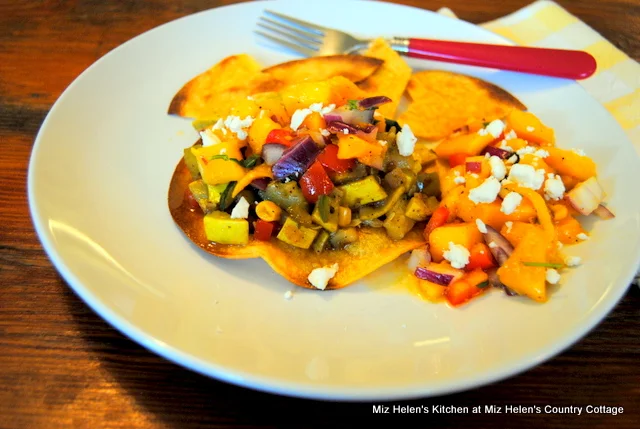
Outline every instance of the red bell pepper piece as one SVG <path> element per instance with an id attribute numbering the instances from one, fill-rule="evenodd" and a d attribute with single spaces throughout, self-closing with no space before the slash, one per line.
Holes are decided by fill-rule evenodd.
<path id="1" fill-rule="evenodd" d="M 254 239 L 262 241 L 269 241 L 272 235 L 274 228 L 274 223 L 262 220 L 263 219 L 258 219 L 255 224 L 254 235 Z"/>
<path id="2" fill-rule="evenodd" d="M 450 213 L 448 209 L 444 206 L 440 206 L 435 211 L 428 222 L 426 226 L 423 235 L 427 241 L 431 232 L 435 229 L 445 224 L 448 220 Z"/>
<path id="3" fill-rule="evenodd" d="M 300 180 L 299 183 L 304 196 L 309 202 L 316 203 L 320 195 L 327 195 L 333 190 L 334 186 L 331 180 L 328 176 L 325 170 L 319 161 L 315 161 L 311 166 L 304 174 Z"/>
<path id="4" fill-rule="evenodd" d="M 451 168 L 464 164 L 466 159 L 469 155 L 464 153 L 457 153 L 452 155 L 448 157 L 449 163 Z"/>
<path id="5" fill-rule="evenodd" d="M 337 173 L 342 173 L 350 170 L 354 168 L 356 163 L 356 159 L 338 159 L 337 155 L 339 149 L 337 145 L 333 144 L 328 144 L 325 148 L 319 155 L 317 159 L 324 167 L 329 169 Z"/>
<path id="6" fill-rule="evenodd" d="M 486 244 L 482 243 L 477 243 L 470 248 L 470 254 L 469 263 L 465 266 L 465 270 L 470 271 L 477 269 L 481 269 L 483 270 L 497 266 L 495 262 L 489 248 Z"/>
<path id="7" fill-rule="evenodd" d="M 265 144 L 275 143 L 284 145 L 284 146 L 288 147 L 292 146 L 293 132 L 285 129 L 275 129 L 270 131 L 265 141 Z"/>
<path id="8" fill-rule="evenodd" d="M 460 305 L 481 294 L 488 288 L 487 274 L 481 270 L 477 269 L 466 274 L 463 278 L 450 284 L 445 291 L 445 296 L 447 300 L 451 305 L 456 306 Z"/>

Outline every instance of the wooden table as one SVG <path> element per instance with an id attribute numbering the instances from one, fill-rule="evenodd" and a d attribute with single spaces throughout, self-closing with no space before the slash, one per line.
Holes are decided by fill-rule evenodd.
<path id="1" fill-rule="evenodd" d="M 62 0 L 18 1 L 4 0 L 0 8 L 0 428 L 116 427 L 120 428 L 233 426 L 273 427 L 303 413 L 296 426 L 321 426 L 355 419 L 361 422 L 372 416 L 371 404 L 328 403 L 279 397 L 232 386 L 194 374 L 142 349 L 106 324 L 74 295 L 49 262 L 32 228 L 26 197 L 27 165 L 34 137 L 48 110 L 67 85 L 90 64 L 115 47 L 148 29 L 188 14 L 235 1 L 170 0 L 121 1 Z M 606 320 L 578 344 L 556 358 L 525 373 L 496 384 L 451 396 L 400 403 L 404 405 L 481 405 L 489 403 L 519 405 L 576 405 L 599 404 L 625 407 L 622 416 L 594 415 L 568 416 L 460 414 L 432 416 L 422 419 L 424 426 L 479 427 L 640 427 L 640 289 L 633 286 Z M 637 0 L 563 0 L 559 2 L 635 59 L 640 61 L 640 9 Z M 478 1 L 460 0 L 402 0 L 397 2 L 433 10 L 447 5 L 462 18 L 476 23 L 495 19 L 528 4 L 527 0 Z"/>

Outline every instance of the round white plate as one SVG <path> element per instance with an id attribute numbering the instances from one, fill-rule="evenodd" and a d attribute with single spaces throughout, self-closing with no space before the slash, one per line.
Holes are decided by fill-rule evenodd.
<path id="1" fill-rule="evenodd" d="M 617 218 L 593 224 L 593 239 L 567 251 L 583 258 L 584 265 L 563 276 L 563 283 L 544 306 L 522 298 L 508 298 L 496 291 L 459 309 L 429 303 L 387 283 L 397 277 L 388 266 L 361 283 L 342 290 L 325 292 L 295 289 L 293 300 L 284 300 L 283 293 L 294 288 L 259 260 L 230 261 L 216 258 L 194 247 L 173 223 L 166 204 L 169 179 L 184 149 L 197 138 L 188 121 L 165 114 L 172 96 L 186 81 L 226 56 L 246 51 L 266 66 L 294 58 L 258 45 L 252 33 L 257 18 L 265 7 L 364 36 L 397 35 L 503 43 L 501 39 L 477 27 L 421 10 L 377 2 L 326 1 L 320 2 L 250 2 L 203 12 L 163 25 L 132 40 L 102 58 L 73 82 L 52 108 L 37 137 L 30 164 L 28 189 L 33 221 L 45 249 L 62 276 L 89 306 L 123 333 L 149 349 L 185 367 L 225 381 L 262 390 L 295 396 L 353 400 L 394 399 L 442 394 L 478 386 L 524 371 L 561 351 L 583 336 L 612 309 L 630 282 L 640 254 L 640 201 L 637 197 L 640 163 L 628 139 L 607 112 L 572 81 L 416 61 L 412 67 L 455 69 L 487 79 L 511 91 L 556 131 L 560 147 L 581 147 L 597 161 L 601 180 Z"/>

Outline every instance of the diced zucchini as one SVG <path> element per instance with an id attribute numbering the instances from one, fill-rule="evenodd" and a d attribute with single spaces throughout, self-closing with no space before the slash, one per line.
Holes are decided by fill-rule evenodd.
<path id="1" fill-rule="evenodd" d="M 405 168 L 395 168 L 390 172 L 385 175 L 384 181 L 391 189 L 395 189 L 403 185 L 406 190 L 410 190 L 416 183 L 416 174 L 412 170 Z"/>
<path id="2" fill-rule="evenodd" d="M 202 180 L 198 180 L 191 182 L 188 186 L 190 191 L 202 210 L 205 214 L 209 213 L 216 209 L 216 203 L 213 203 L 209 200 L 207 186 Z"/>
<path id="3" fill-rule="evenodd" d="M 434 210 L 428 205 L 427 197 L 422 194 L 416 194 L 410 199 L 404 214 L 407 216 L 407 217 L 416 221 L 425 221 L 428 217 L 432 215 Z M 434 197 L 428 197 L 431 198 L 436 198 Z"/>
<path id="4" fill-rule="evenodd" d="M 206 185 L 207 187 L 208 194 L 208 198 L 210 202 L 215 204 L 219 204 L 221 196 L 228 184 L 224 183 L 226 184 L 210 185 Z"/>
<path id="5" fill-rule="evenodd" d="M 300 225 L 291 218 L 288 217 L 277 236 L 278 239 L 288 244 L 304 249 L 308 249 L 311 245 L 318 234 L 319 231 Z"/>
<path id="6" fill-rule="evenodd" d="M 400 186 L 393 191 L 391 195 L 386 198 L 383 205 L 376 207 L 369 206 L 361 207 L 359 214 L 359 219 L 362 221 L 376 219 L 384 215 L 391 210 L 400 199 L 406 191 L 404 186 Z"/>
<path id="7" fill-rule="evenodd" d="M 418 190 L 427 196 L 431 196 L 438 197 L 441 195 L 440 182 L 439 176 L 437 172 L 426 172 L 418 174 Z"/>
<path id="8" fill-rule="evenodd" d="M 262 199 L 270 201 L 274 203 L 284 210 L 298 222 L 307 225 L 313 224 L 311 215 L 309 215 L 309 205 L 304 196 L 301 189 L 295 181 L 284 183 L 276 181 L 271 181 L 265 190 L 259 192 Z"/>
<path id="9" fill-rule="evenodd" d="M 249 237 L 249 222 L 245 219 L 231 219 L 229 213 L 215 211 L 204 216 L 204 228 L 207 239 L 218 244 L 224 244 L 247 245 Z"/>
<path id="10" fill-rule="evenodd" d="M 195 179 L 200 178 L 200 173 L 196 156 L 191 149 L 194 148 L 198 149 L 202 147 L 202 145 L 195 145 L 184 149 L 184 160 L 185 164 L 191 175 Z"/>
<path id="11" fill-rule="evenodd" d="M 401 199 L 388 214 L 383 224 L 390 238 L 394 240 L 400 240 L 412 229 L 415 224 L 415 221 L 405 216 L 405 211 L 407 206 L 407 202 Z"/>
<path id="12" fill-rule="evenodd" d="M 339 202 L 337 198 L 333 198 L 327 197 L 328 204 L 327 219 L 325 223 L 322 218 L 320 211 L 320 200 L 316 204 L 312 213 L 312 217 L 314 222 L 330 232 L 336 232 L 338 228 L 338 221 L 339 215 L 338 210 L 339 206 Z"/>
<path id="13" fill-rule="evenodd" d="M 377 181 L 374 176 L 369 176 L 363 179 L 343 185 L 339 187 L 344 193 L 343 203 L 350 207 L 354 207 L 380 201 L 386 198 L 387 194 Z"/>
<path id="14" fill-rule="evenodd" d="M 313 250 L 318 253 L 321 253 L 326 247 L 329 240 L 329 234 L 327 231 L 321 230 L 318 234 L 313 243 Z"/>

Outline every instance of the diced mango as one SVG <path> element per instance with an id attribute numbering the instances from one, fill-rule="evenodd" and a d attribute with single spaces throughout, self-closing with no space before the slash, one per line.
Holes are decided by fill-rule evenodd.
<path id="1" fill-rule="evenodd" d="M 332 97 L 332 87 L 329 81 L 303 82 L 291 85 L 285 88 L 280 92 L 282 101 L 290 118 L 297 109 L 308 108 L 311 104 L 320 103 L 326 105 L 330 104 Z"/>
<path id="2" fill-rule="evenodd" d="M 320 230 L 316 230 L 300 225 L 292 219 L 288 217 L 286 220 L 277 236 L 278 239 L 293 246 L 304 249 L 308 249 L 311 245 L 318 234 Z"/>
<path id="3" fill-rule="evenodd" d="M 260 111 L 260 108 L 253 98 L 245 98 L 234 102 L 234 103 L 230 110 L 229 115 L 238 116 L 242 119 L 248 116 L 257 117 Z"/>
<path id="4" fill-rule="evenodd" d="M 252 95 L 254 102 L 258 105 L 261 110 L 267 111 L 269 117 L 273 116 L 278 123 L 283 126 L 289 123 L 290 116 L 287 113 L 281 95 L 276 92 L 265 92 Z"/>
<path id="5" fill-rule="evenodd" d="M 465 169 L 464 165 L 460 165 L 446 170 L 446 174 L 442 177 L 441 176 L 440 185 L 442 194 L 445 195 L 449 193 L 453 189 L 460 185 L 456 181 L 456 177 L 465 177 Z"/>
<path id="6" fill-rule="evenodd" d="M 522 111 L 514 108 L 509 114 L 506 119 L 508 126 L 515 131 L 518 136 L 530 142 L 545 146 L 553 146 L 555 142 L 554 130 L 543 124 L 533 113 Z"/>
<path id="7" fill-rule="evenodd" d="M 234 198 L 254 180 L 261 178 L 273 178 L 272 167 L 266 164 L 262 164 L 248 171 L 242 178 L 238 180 L 233 190 L 232 196 Z"/>
<path id="8" fill-rule="evenodd" d="M 501 210 L 502 199 L 497 199 L 491 203 L 482 203 L 476 204 L 468 198 L 468 193 L 465 192 L 457 201 L 455 207 L 455 212 L 458 217 L 466 222 L 475 222 L 476 219 L 480 219 L 486 224 L 500 230 L 506 221 L 517 221 L 532 222 L 536 217 L 536 212 L 533 206 L 528 200 L 524 199 L 514 212 L 508 215 L 504 214 Z"/>
<path id="9" fill-rule="evenodd" d="M 344 134 L 340 133 L 338 136 L 338 146 L 339 148 L 337 156 L 340 159 L 346 159 L 379 156 L 383 153 L 383 146 L 377 142 L 370 142 L 352 134 Z"/>
<path id="10" fill-rule="evenodd" d="M 516 138 L 514 139 L 506 140 L 505 143 L 506 145 L 515 151 L 516 151 L 525 147 L 528 146 L 528 142 L 525 140 L 520 138 Z"/>
<path id="11" fill-rule="evenodd" d="M 357 85 L 350 80 L 342 76 L 336 76 L 326 81 L 330 88 L 330 95 L 329 102 L 324 104 L 334 104 L 337 106 L 341 106 L 345 104 L 350 100 L 363 98 L 366 95 L 364 91 L 360 89 Z"/>
<path id="12" fill-rule="evenodd" d="M 547 164 L 543 158 L 538 157 L 533 154 L 525 154 L 520 157 L 520 164 L 531 165 L 535 170 L 541 169 L 545 170 L 545 174 L 550 173 L 555 173 L 555 170 Z"/>
<path id="13" fill-rule="evenodd" d="M 241 161 L 243 157 L 237 145 L 227 142 L 223 142 L 215 145 L 198 148 L 192 148 L 192 151 L 196 158 L 201 176 L 204 182 L 209 185 L 215 185 L 239 180 L 245 175 L 246 171 L 243 167 L 229 158 L 233 158 Z M 216 159 L 210 159 L 216 156 L 227 156 L 229 160 L 220 158 Z"/>
<path id="14" fill-rule="evenodd" d="M 249 225 L 247 219 L 231 219 L 229 213 L 215 211 L 204 216 L 203 218 L 205 234 L 208 240 L 220 244 L 224 244 L 247 245 L 249 237 Z"/>
<path id="15" fill-rule="evenodd" d="M 479 134 L 477 132 L 458 136 L 443 141 L 434 149 L 437 155 L 442 158 L 447 158 L 452 155 L 460 153 L 464 153 L 470 155 L 479 155 L 485 147 L 491 143 L 495 138 L 489 133 Z"/>
<path id="16" fill-rule="evenodd" d="M 555 223 L 558 239 L 561 243 L 566 244 L 573 244 L 577 243 L 581 241 L 578 237 L 579 234 L 585 233 L 585 231 L 582 227 L 580 223 L 572 216 L 568 215 L 563 219 Z"/>
<path id="17" fill-rule="evenodd" d="M 449 247 L 450 242 L 463 246 L 469 250 L 473 245 L 482 241 L 482 236 L 475 223 L 460 223 L 458 224 L 448 224 L 434 229 L 429 236 L 429 250 L 434 260 L 438 262 L 443 260 L 443 254 Z"/>
<path id="18" fill-rule="evenodd" d="M 420 165 L 425 165 L 436 160 L 438 155 L 433 151 L 432 146 L 434 145 L 427 143 L 418 141 L 415 145 L 413 154 L 416 159 L 422 164 Z M 383 121 L 379 122 L 383 124 Z"/>
<path id="19" fill-rule="evenodd" d="M 549 152 L 549 156 L 545 158 L 546 163 L 557 171 L 561 175 L 572 176 L 580 181 L 584 181 L 596 175 L 596 164 L 589 157 L 580 155 L 572 150 L 565 150 L 554 147 L 544 148 Z"/>
<path id="20" fill-rule="evenodd" d="M 541 228 L 537 225 L 525 222 L 513 221 L 511 227 L 504 225 L 500 231 L 501 235 L 503 235 L 514 247 L 518 246 L 527 234 L 532 233 L 542 233 Z"/>
<path id="21" fill-rule="evenodd" d="M 267 137 L 271 131 L 282 128 L 279 124 L 268 117 L 264 116 L 255 119 L 255 120 L 249 129 L 248 136 L 249 145 L 255 154 L 261 154 L 263 145 L 264 145 Z"/>
<path id="22" fill-rule="evenodd" d="M 352 208 L 358 205 L 363 205 L 383 200 L 387 198 L 387 194 L 373 175 L 366 178 L 340 186 L 339 187 L 344 193 L 343 204 Z"/>
<path id="23" fill-rule="evenodd" d="M 301 125 L 301 128 L 305 128 L 312 131 L 316 131 L 320 129 L 324 129 L 326 126 L 326 122 L 323 116 L 318 112 L 313 112 L 306 116 Z"/>

